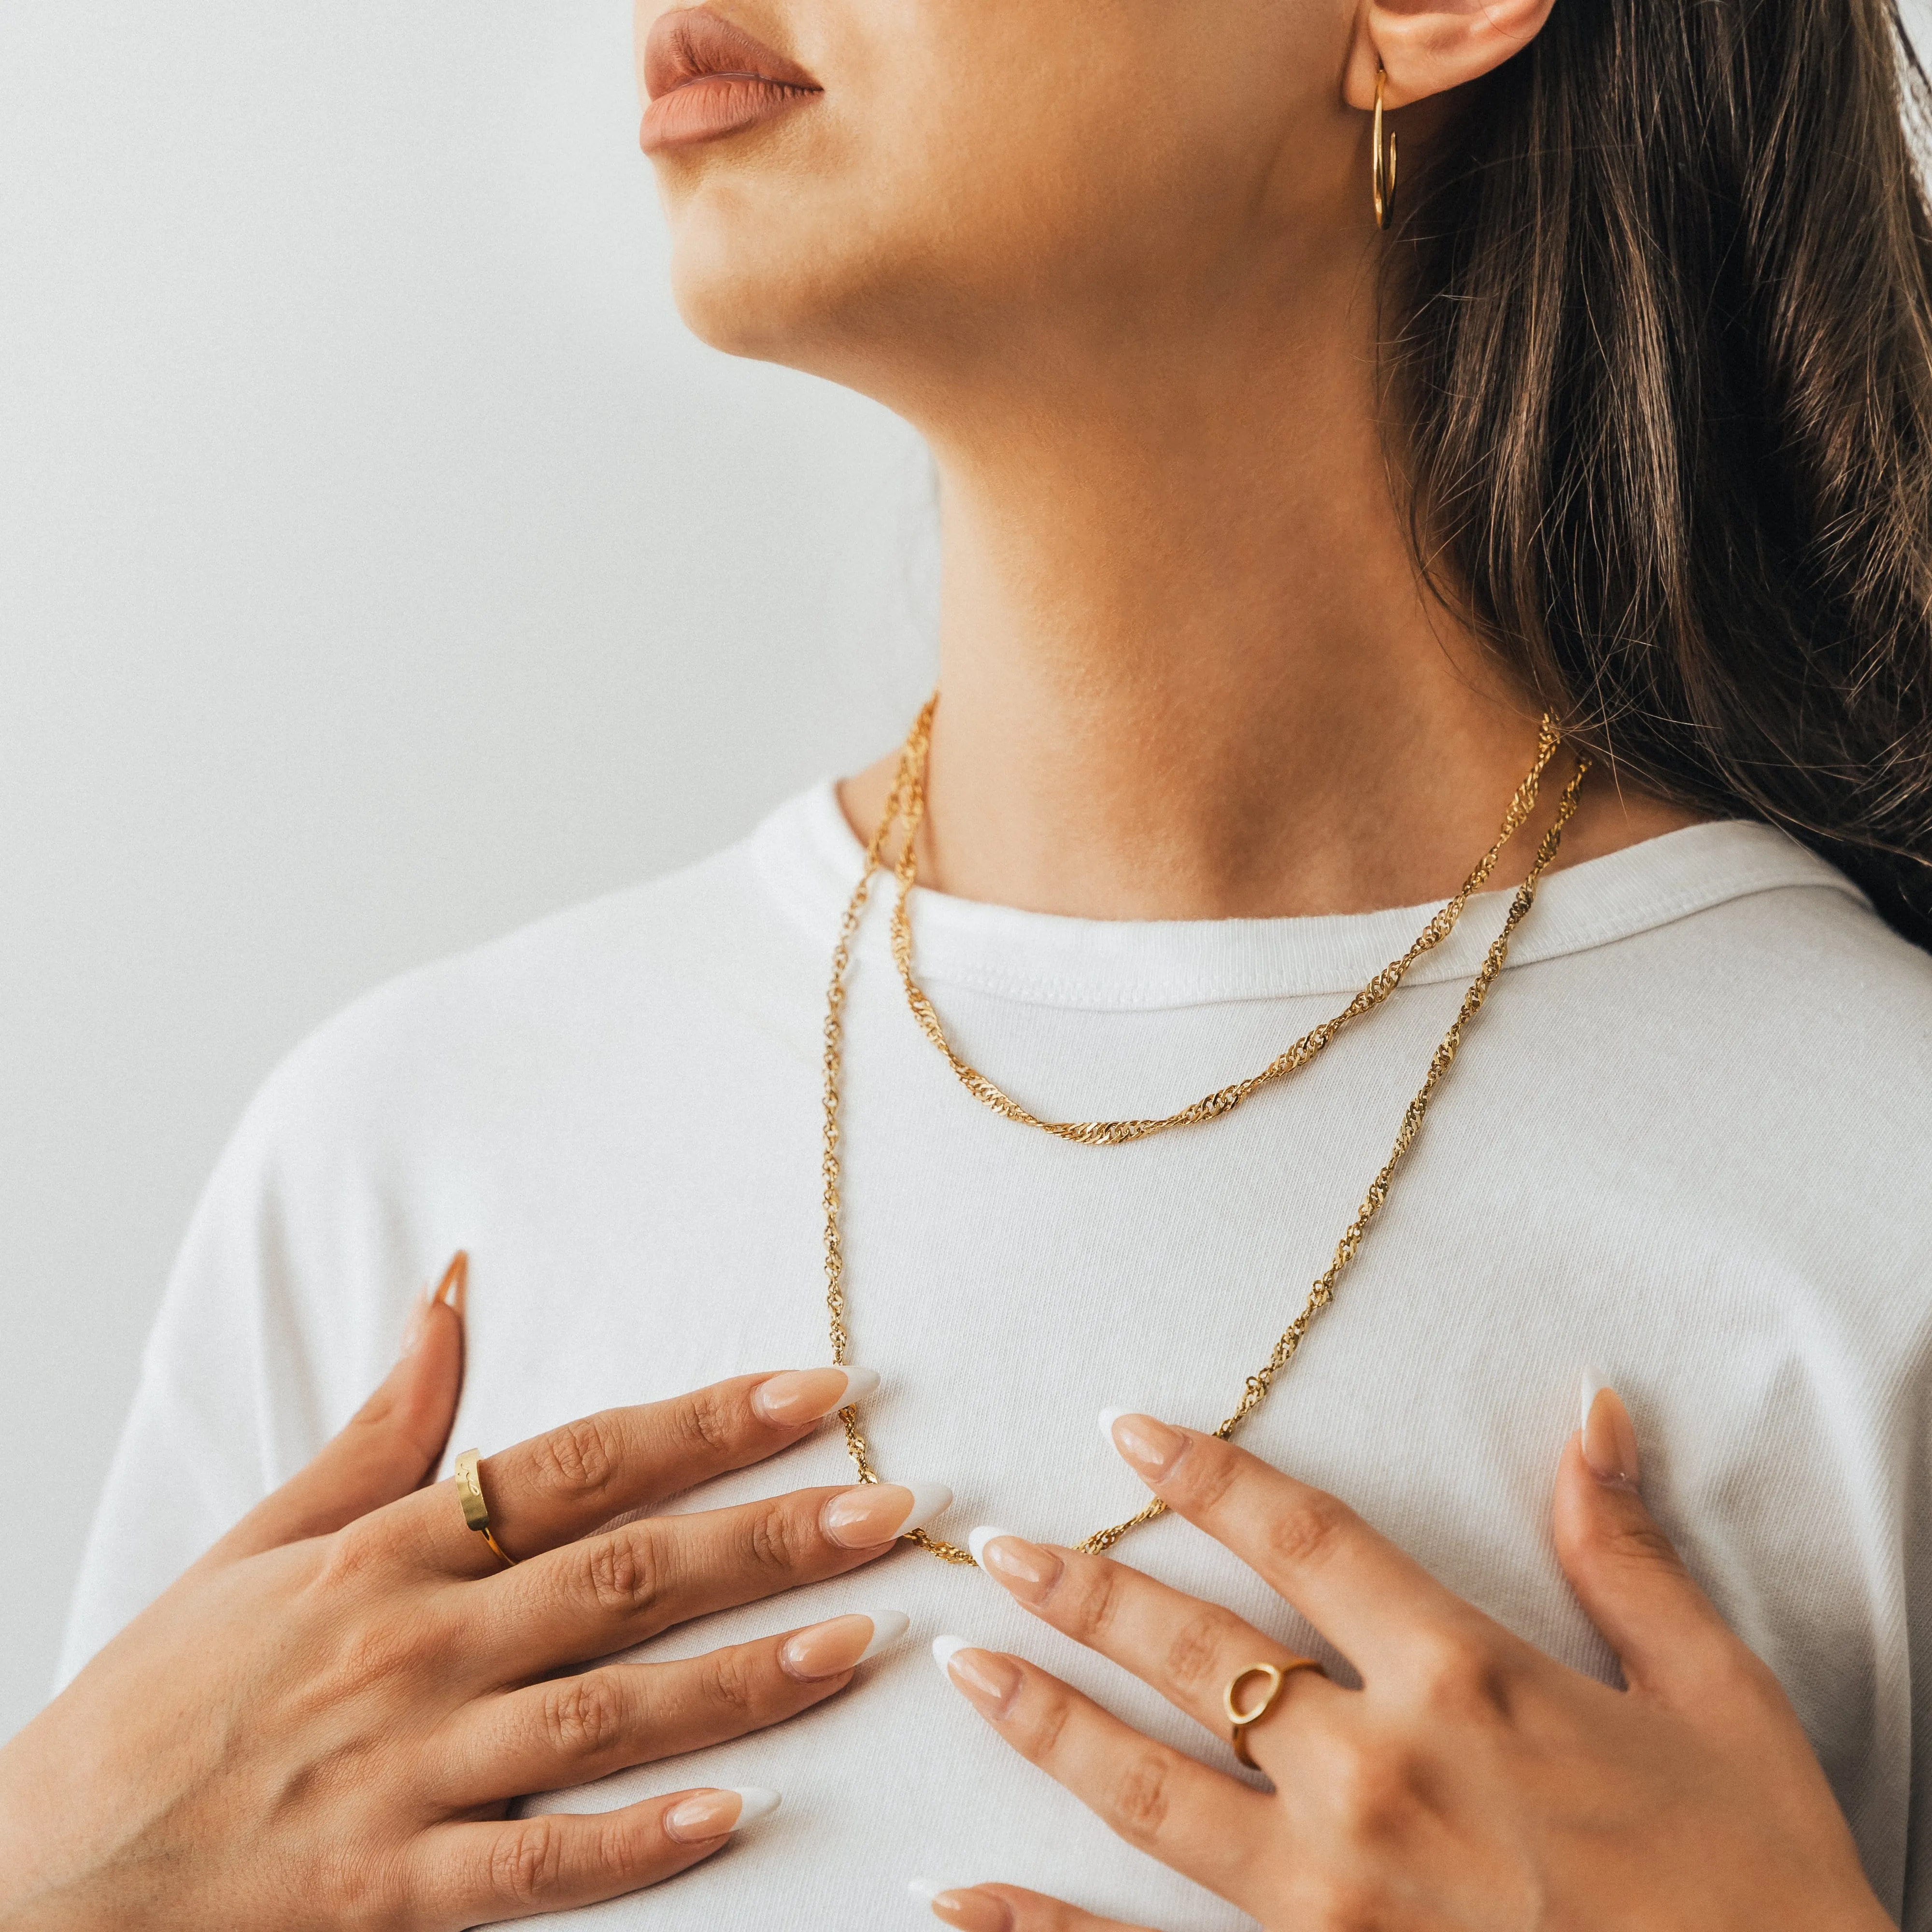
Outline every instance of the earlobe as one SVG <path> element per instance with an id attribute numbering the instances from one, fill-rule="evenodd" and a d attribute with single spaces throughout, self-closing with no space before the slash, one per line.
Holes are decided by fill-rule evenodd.
<path id="1" fill-rule="evenodd" d="M 1348 105 L 1369 112 L 1373 109 L 1378 65 L 1386 69 L 1384 106 L 1390 110 L 1446 93 L 1494 70 L 1535 38 L 1549 18 L 1555 0 L 1363 0 L 1343 78 L 1343 97 Z"/>

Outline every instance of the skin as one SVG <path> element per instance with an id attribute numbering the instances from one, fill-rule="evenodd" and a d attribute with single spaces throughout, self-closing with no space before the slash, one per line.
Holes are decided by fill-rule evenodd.
<path id="1" fill-rule="evenodd" d="M 1190 918 L 1357 911 L 1448 896 L 1486 842 L 1534 748 L 1536 709 L 1418 585 L 1391 494 L 1375 388 L 1368 121 L 1379 50 L 1413 176 L 1447 94 L 1516 49 L 1540 27 L 1549 0 L 1404 8 L 1316 0 L 1122 0 L 1042 8 L 1034 0 L 719 0 L 715 9 L 809 70 L 824 92 L 784 118 L 724 142 L 655 155 L 680 310 L 698 334 L 724 350 L 780 360 L 868 393 L 915 424 L 932 448 L 944 503 L 940 708 L 932 750 L 928 881 L 960 896 L 1090 917 Z M 1600 781 L 1588 788 L 1564 856 L 1588 856 L 1684 823 L 1677 812 Z M 890 784 L 890 758 L 844 788 L 854 829 L 870 833 Z M 670 6 L 640 0 L 639 39 Z"/>
<path id="2" fill-rule="evenodd" d="M 752 130 L 656 155 L 682 312 L 707 341 L 846 382 L 904 415 L 932 446 L 944 508 L 941 704 L 933 739 L 922 876 L 956 894 L 1088 917 L 1183 918 L 1353 912 L 1446 896 L 1484 848 L 1533 752 L 1537 709 L 1415 580 L 1394 498 L 1376 384 L 1367 118 L 1380 62 L 1412 180 L 1461 88 L 1538 32 L 1549 0 L 718 0 L 717 10 L 810 71 L 820 90 Z M 484 1484 L 512 1570 L 466 1529 L 439 1465 L 460 1379 L 460 1310 L 438 1304 L 402 1364 L 346 1431 L 132 1624 L 0 1756 L 0 1926 L 451 1928 L 556 1910 L 652 1885 L 716 1852 L 736 1815 L 728 1793 L 688 1792 L 593 1818 L 509 1819 L 509 1802 L 782 1720 L 851 1682 L 854 1618 L 680 1663 L 580 1668 L 670 1624 L 865 1564 L 890 1545 L 830 1533 L 853 1492 L 800 1492 L 734 1510 L 606 1526 L 710 1474 L 782 1451 L 838 1398 L 809 1377 L 744 1377 L 670 1403 L 586 1419 L 488 1459 Z M 1630 1674 L 1626 1694 L 1563 1672 L 1431 1582 L 1337 1504 L 1204 1438 L 1149 1478 L 1174 1508 L 1252 1560 L 1361 1670 L 1359 1692 L 1299 1673 L 1254 1738 L 1273 1796 L 1147 1743 L 1022 1661 L 968 1652 L 953 1672 L 1009 1739 L 1145 1846 L 1276 1927 L 1844 1926 L 1882 1924 L 1816 1763 L 1774 1681 L 1723 1630 L 1641 1514 L 1631 1459 L 1592 1477 L 1574 1450 L 1558 1474 L 1558 1533 L 1571 1577 Z M 1273 1654 L 1264 1640 L 1116 1565 L 1067 1558 L 1037 1609 L 1208 1718 L 1228 1666 Z M 1676 827 L 1680 814 L 1596 782 L 1563 844 L 1570 862 Z M 1004 1932 L 1103 1922 L 999 1886 L 950 1896 L 940 1916 Z M 843 788 L 854 826 L 869 832 L 890 785 L 890 758 Z M 641 0 L 640 40 L 666 6 Z"/>
<path id="3" fill-rule="evenodd" d="M 874 1528 L 853 1546 L 850 1492 L 805 1490 L 740 1508 L 601 1527 L 715 1474 L 761 1460 L 802 1440 L 838 1393 L 833 1371 L 740 1378 L 673 1401 L 593 1416 L 484 1460 L 482 1478 L 498 1539 L 521 1559 L 507 1570 L 463 1521 L 453 1483 L 425 1484 L 441 1458 L 460 1381 L 460 1312 L 443 1302 L 426 1309 L 416 1342 L 366 1407 L 307 1468 L 261 1504 L 122 1634 L 0 1755 L 0 1924 L 14 1932 L 86 1928 L 344 1928 L 440 1932 L 584 1905 L 664 1880 L 721 1850 L 740 1817 L 735 1794 L 686 1790 L 600 1815 L 506 1819 L 514 1796 L 573 1785 L 778 1723 L 846 1689 L 873 1625 L 854 1615 L 680 1662 L 583 1666 L 680 1623 L 867 1564 L 893 1546 Z"/>

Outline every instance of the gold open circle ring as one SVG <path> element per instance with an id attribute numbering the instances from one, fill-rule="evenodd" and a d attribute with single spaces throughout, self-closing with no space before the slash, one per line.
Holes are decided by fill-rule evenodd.
<path id="1" fill-rule="evenodd" d="M 1258 1768 L 1249 1749 L 1246 1733 L 1270 1712 L 1290 1675 L 1303 1669 L 1325 1674 L 1319 1661 L 1304 1657 L 1292 1657 L 1278 1663 L 1256 1664 L 1243 1669 L 1230 1681 L 1223 1694 L 1224 1708 L 1232 1729 L 1232 1749 L 1238 1761 L 1250 1768 Z M 1243 1702 L 1243 1690 L 1252 1678 L 1261 1680 L 1258 1692 L 1250 1702 Z"/>
<path id="2" fill-rule="evenodd" d="M 457 1493 L 466 1528 L 481 1534 L 490 1550 L 506 1566 L 514 1565 L 518 1560 L 503 1550 L 492 1533 L 489 1510 L 480 1482 L 480 1451 L 474 1448 L 460 1453 L 454 1460 L 454 1474 Z"/>

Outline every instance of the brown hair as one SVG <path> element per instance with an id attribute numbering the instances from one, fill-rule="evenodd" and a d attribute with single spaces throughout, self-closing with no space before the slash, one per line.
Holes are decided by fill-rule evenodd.
<path id="1" fill-rule="evenodd" d="M 1783 826 L 1852 875 L 1899 931 L 1932 945 L 1932 227 L 1910 135 L 1925 125 L 1928 84 L 1891 0 L 1560 0 L 1539 38 L 1475 88 L 1468 111 L 1412 163 L 1390 266 L 1388 346 L 1416 549 L 1426 576 L 1576 734 L 1640 785 L 1684 805 Z"/>

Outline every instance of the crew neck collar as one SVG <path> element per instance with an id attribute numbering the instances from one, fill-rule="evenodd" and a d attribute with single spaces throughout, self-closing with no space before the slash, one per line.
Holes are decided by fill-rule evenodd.
<path id="1" fill-rule="evenodd" d="M 913 903 L 916 960 L 923 979 L 1020 1002 L 1096 1010 L 1152 1010 L 1218 1002 L 1351 993 L 1408 946 L 1436 908 L 1434 904 L 1356 914 L 1200 921 L 1106 921 L 1024 911 L 915 887 Z M 1753 821 L 1725 820 L 1682 829 L 1546 875 L 1534 906 L 1513 938 L 1506 970 L 1601 946 L 1754 894 L 1795 888 L 1836 891 L 1862 903 L 1858 889 L 1826 862 L 1777 830 Z M 863 850 L 840 811 L 833 782 L 827 779 L 779 808 L 753 834 L 751 850 L 761 878 L 793 920 L 830 951 L 863 862 Z M 1412 968 L 1405 983 L 1419 986 L 1474 975 L 1502 923 L 1511 893 L 1495 890 L 1473 898 L 1450 937 Z M 891 880 L 878 881 L 854 950 L 860 958 L 887 958 Z"/>

